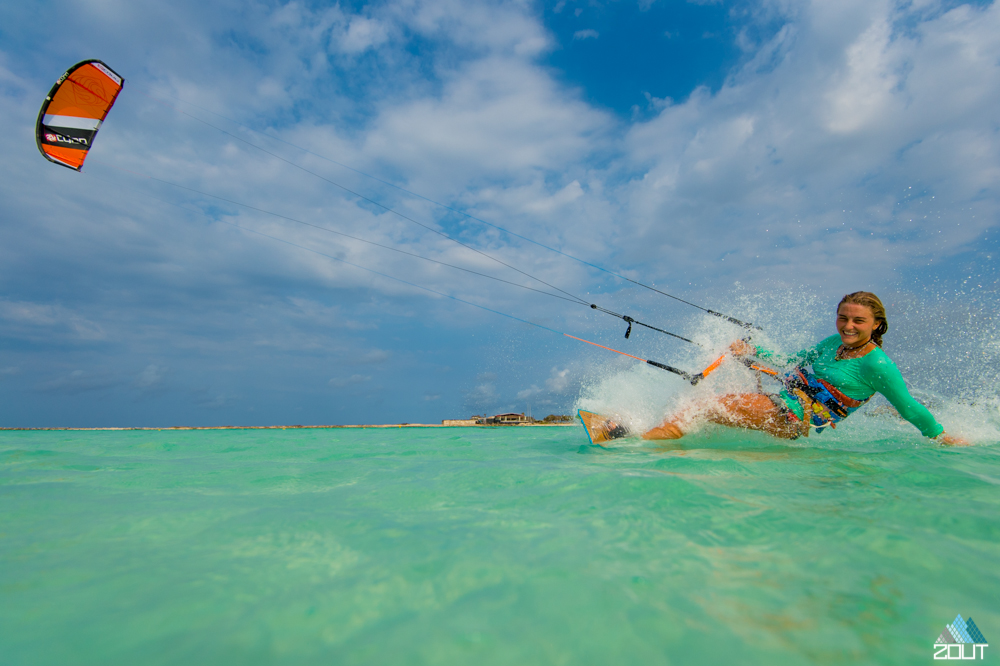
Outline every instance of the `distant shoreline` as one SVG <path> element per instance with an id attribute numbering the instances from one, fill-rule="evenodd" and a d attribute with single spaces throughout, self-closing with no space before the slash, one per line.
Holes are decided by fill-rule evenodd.
<path id="1" fill-rule="evenodd" d="M 130 427 L 0 427 L 0 431 L 128 431 L 132 430 L 145 431 L 186 430 L 233 430 L 256 429 L 356 429 L 379 428 L 450 428 L 467 427 L 471 428 L 524 427 L 556 427 L 575 426 L 576 422 L 561 422 L 555 423 L 478 425 L 454 425 L 409 423 L 393 424 L 341 425 L 283 425 L 261 426 L 206 426 Z"/>

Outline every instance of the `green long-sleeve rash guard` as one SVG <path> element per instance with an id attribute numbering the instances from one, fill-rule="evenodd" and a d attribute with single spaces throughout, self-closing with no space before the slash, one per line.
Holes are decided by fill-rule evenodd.
<path id="1" fill-rule="evenodd" d="M 924 436 L 935 437 L 943 432 L 943 428 L 928 410 L 911 396 L 897 367 L 880 347 L 859 358 L 838 360 L 834 358 L 841 343 L 839 335 L 833 335 L 813 347 L 789 356 L 780 355 L 758 346 L 755 351 L 760 358 L 769 359 L 784 365 L 811 365 L 815 376 L 828 382 L 853 399 L 864 400 L 877 392 L 885 396 L 902 417 L 917 427 Z"/>

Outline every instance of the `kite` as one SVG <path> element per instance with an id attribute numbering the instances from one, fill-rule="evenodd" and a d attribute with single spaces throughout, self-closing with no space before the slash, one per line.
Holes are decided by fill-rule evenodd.
<path id="1" fill-rule="evenodd" d="M 99 60 L 86 60 L 76 64 L 58 79 L 41 106 L 36 125 L 36 139 L 39 150 L 46 159 L 79 172 L 100 127 L 124 85 L 124 79 Z"/>

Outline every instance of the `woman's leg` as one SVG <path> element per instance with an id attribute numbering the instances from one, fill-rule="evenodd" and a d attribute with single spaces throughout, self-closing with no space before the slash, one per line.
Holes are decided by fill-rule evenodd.
<path id="1" fill-rule="evenodd" d="M 682 428 L 695 419 L 702 418 L 721 425 L 762 431 L 780 438 L 793 439 L 803 434 L 802 423 L 789 421 L 769 397 L 763 394 L 731 394 L 714 398 L 710 403 L 698 405 L 682 412 L 643 434 L 643 439 L 680 439 L 684 434 Z"/>

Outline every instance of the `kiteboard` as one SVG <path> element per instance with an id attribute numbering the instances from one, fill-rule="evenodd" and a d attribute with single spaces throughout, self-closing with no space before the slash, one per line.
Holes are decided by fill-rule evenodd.
<path id="1" fill-rule="evenodd" d="M 606 442 L 630 436 L 635 434 L 624 424 L 618 419 L 583 410 L 578 410 L 578 416 L 584 427 L 587 435 L 591 443 L 601 446 Z"/>

